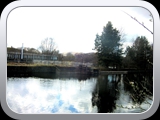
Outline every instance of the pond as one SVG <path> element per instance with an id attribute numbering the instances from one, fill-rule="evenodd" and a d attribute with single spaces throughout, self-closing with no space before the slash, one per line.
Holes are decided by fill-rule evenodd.
<path id="1" fill-rule="evenodd" d="M 64 114 L 73 113 L 140 113 L 144 112 L 150 108 L 152 104 L 153 84 L 153 79 L 152 75 L 133 74 L 121 75 L 100 75 L 96 76 L 78 75 L 71 74 L 45 75 L 39 74 L 39 76 L 24 76 L 26 77 L 18 76 L 8 76 L 7 81 L 6 99 L 8 105 L 11 110 L 17 113 L 30 114 L 38 113 L 43 114 L 47 114 L 60 113 Z"/>

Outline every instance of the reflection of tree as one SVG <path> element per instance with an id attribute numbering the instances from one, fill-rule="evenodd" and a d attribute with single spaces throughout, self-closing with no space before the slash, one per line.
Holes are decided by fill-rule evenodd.
<path id="1" fill-rule="evenodd" d="M 81 75 L 81 74 L 77 76 L 78 80 L 80 81 L 90 79 L 91 76 L 89 75 Z"/>
<path id="2" fill-rule="evenodd" d="M 61 74 L 56 74 L 56 78 L 57 78 L 61 80 L 75 79 L 79 79 L 77 80 L 82 81 L 84 80 L 84 81 L 91 78 L 91 75 L 83 74 L 69 73 L 59 73 Z"/>
<path id="3" fill-rule="evenodd" d="M 153 91 L 153 74 L 152 72 L 148 73 L 150 72 L 146 73 L 134 73 L 125 75 L 123 79 L 124 79 L 124 89 L 125 91 L 129 91 L 130 93 L 130 98 L 134 101 L 132 102 L 139 105 L 140 108 L 140 106 L 143 102 L 149 104 L 150 106 L 150 103 L 145 99 L 148 99 L 152 101 Z"/>
<path id="4" fill-rule="evenodd" d="M 92 106 L 95 106 L 96 105 L 98 109 L 98 113 L 105 113 L 112 112 L 116 107 L 116 102 L 118 94 L 117 89 L 118 85 L 116 81 L 111 81 L 111 83 L 108 79 L 108 75 L 104 76 L 99 76 L 97 82 L 97 83 L 92 93 Z"/>

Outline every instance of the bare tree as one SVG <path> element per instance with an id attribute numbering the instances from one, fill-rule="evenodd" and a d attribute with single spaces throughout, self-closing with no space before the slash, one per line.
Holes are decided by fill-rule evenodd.
<path id="1" fill-rule="evenodd" d="M 120 40 L 120 41 L 123 45 L 124 42 L 126 42 L 126 34 L 124 28 L 120 27 L 122 28 L 117 29 L 119 30 Z"/>
<path id="2" fill-rule="evenodd" d="M 53 39 L 54 38 L 47 38 L 43 40 L 42 39 L 41 44 L 39 48 L 43 54 L 53 54 L 58 52 L 57 49 L 57 47 Z"/>

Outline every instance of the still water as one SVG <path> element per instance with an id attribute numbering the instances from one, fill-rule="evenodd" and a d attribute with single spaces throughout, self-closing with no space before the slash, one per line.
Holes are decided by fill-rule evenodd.
<path id="1" fill-rule="evenodd" d="M 13 111 L 17 113 L 25 113 L 29 114 L 36 113 L 67 113 L 65 114 L 72 113 L 139 113 L 143 112 L 147 110 L 151 107 L 152 101 L 152 86 L 148 87 L 149 82 L 145 82 L 145 85 L 142 80 L 140 85 L 143 84 L 142 87 L 138 86 L 137 82 L 130 82 L 126 80 L 130 77 L 126 77 L 125 75 L 107 75 L 91 76 L 87 76 L 79 75 L 81 76 L 69 75 L 57 75 L 53 77 L 34 77 L 36 76 L 28 77 L 7 77 L 7 83 L 6 98 L 9 108 Z M 138 92 L 136 93 L 133 86 L 136 86 Z M 146 93 L 143 87 L 148 88 Z M 150 77 L 144 77 L 150 79 Z M 133 76 L 132 77 L 133 80 Z"/>

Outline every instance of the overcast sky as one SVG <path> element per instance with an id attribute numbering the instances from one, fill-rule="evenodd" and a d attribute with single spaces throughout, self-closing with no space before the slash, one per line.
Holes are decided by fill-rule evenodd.
<path id="1" fill-rule="evenodd" d="M 85 52 L 83 53 L 91 52 L 95 52 L 92 50 L 94 47 L 94 41 L 97 33 L 100 35 L 103 30 L 103 28 L 110 20 L 112 23 L 114 28 L 123 29 L 124 33 L 126 34 L 125 39 L 124 47 L 131 44 L 137 36 L 146 36 L 149 42 L 153 44 L 153 35 L 133 19 L 123 12 L 124 11 L 136 18 L 140 22 L 144 24 L 149 30 L 153 31 L 153 22 L 150 22 L 151 17 L 149 12 L 147 9 L 139 7 L 80 7 L 20 7 L 11 11 L 8 17 L 7 22 L 7 46 L 9 47 L 13 46 L 14 47 L 21 47 L 23 42 L 24 47 L 36 48 L 37 49 L 40 45 L 42 40 L 49 38 L 53 38 L 57 46 L 60 53 L 67 52 Z"/>

